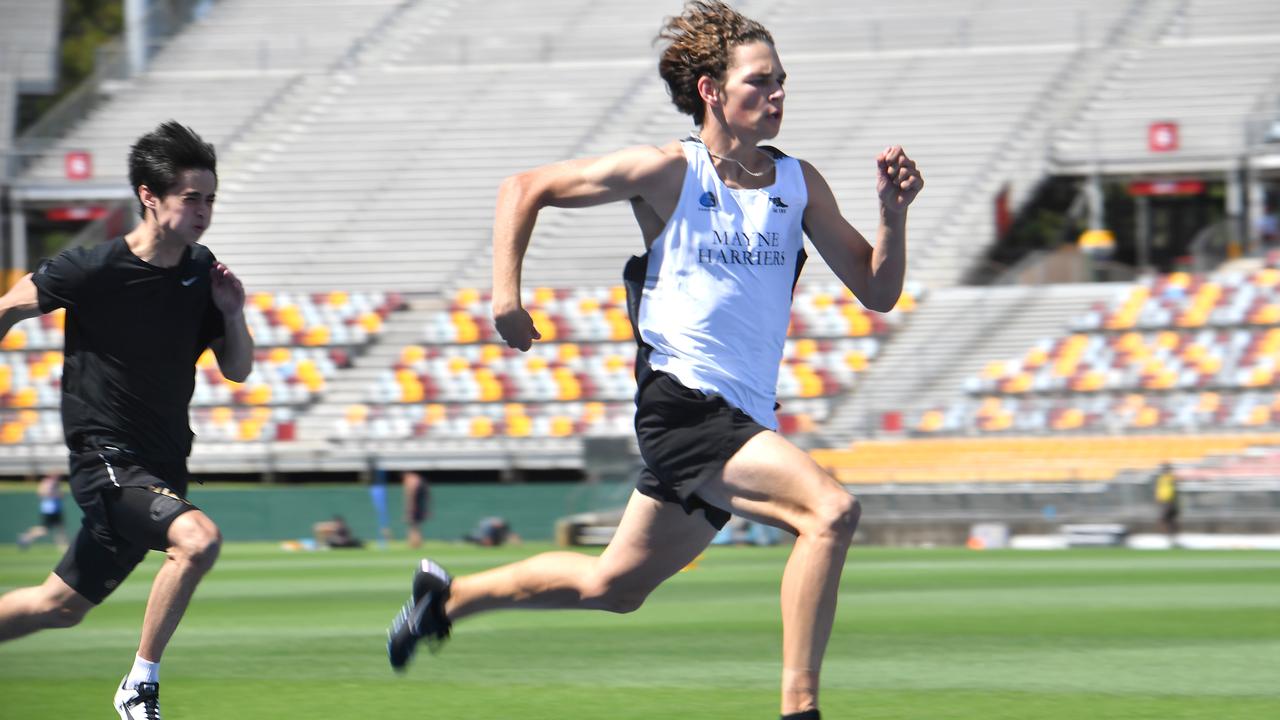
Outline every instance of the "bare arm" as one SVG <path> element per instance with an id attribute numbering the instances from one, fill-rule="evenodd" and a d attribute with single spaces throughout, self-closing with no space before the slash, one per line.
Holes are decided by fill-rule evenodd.
<path id="1" fill-rule="evenodd" d="M 229 380 L 242 383 L 252 371 L 254 359 L 254 343 L 248 331 L 243 312 L 246 292 L 238 279 L 223 263 L 216 263 L 210 270 L 212 299 L 222 313 L 224 321 L 224 334 L 210 343 L 222 374 Z"/>
<path id="2" fill-rule="evenodd" d="M 37 289 L 31 278 L 32 274 L 28 274 L 23 277 L 6 293 L 0 299 L 0 338 L 4 337 L 15 324 L 26 319 L 39 316 L 41 313 L 38 306 Z"/>
<path id="3" fill-rule="evenodd" d="M 875 248 L 840 214 L 835 197 L 825 179 L 809 163 L 803 163 L 809 198 L 804 217 L 805 230 L 819 252 L 838 277 L 867 308 L 888 313 L 896 304 L 902 291 L 906 261 L 906 224 L 907 208 L 923 186 L 923 178 L 901 147 L 893 146 L 877 156 L 878 179 L 877 188 L 880 199 L 880 219 Z"/>
<path id="4" fill-rule="evenodd" d="M 496 329 L 509 346 L 525 351 L 540 335 L 522 305 L 520 297 L 522 265 L 539 211 L 545 207 L 588 207 L 638 197 L 654 207 L 669 213 L 678 193 L 684 170 L 684 159 L 678 148 L 634 147 L 597 158 L 574 160 L 545 166 L 509 177 L 500 186 L 496 206 L 493 235 L 493 287 L 492 306 Z"/>

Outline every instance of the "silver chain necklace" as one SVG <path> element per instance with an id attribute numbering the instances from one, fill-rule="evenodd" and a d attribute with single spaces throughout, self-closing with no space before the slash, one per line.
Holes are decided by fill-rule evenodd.
<path id="1" fill-rule="evenodd" d="M 699 135 L 695 133 L 691 136 L 706 148 L 711 157 L 724 161 L 732 162 L 738 165 L 742 171 L 753 177 L 760 178 L 768 174 L 772 167 L 760 172 L 755 172 L 749 169 L 740 161 L 733 158 L 722 156 L 713 152 L 709 148 Z M 775 158 L 756 146 L 754 149 L 767 157 L 772 161 L 776 162 Z"/>

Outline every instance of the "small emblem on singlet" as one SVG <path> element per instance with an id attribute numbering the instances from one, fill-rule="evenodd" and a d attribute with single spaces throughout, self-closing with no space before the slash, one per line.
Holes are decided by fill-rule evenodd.
<path id="1" fill-rule="evenodd" d="M 705 208 L 712 208 L 716 207 L 717 203 L 716 199 L 713 193 L 709 191 L 703 193 L 699 200 L 700 205 Z"/>
<path id="2" fill-rule="evenodd" d="M 188 287 L 194 284 L 198 279 L 197 275 L 192 277 L 188 278 L 182 280 L 181 283 L 184 287 Z"/>

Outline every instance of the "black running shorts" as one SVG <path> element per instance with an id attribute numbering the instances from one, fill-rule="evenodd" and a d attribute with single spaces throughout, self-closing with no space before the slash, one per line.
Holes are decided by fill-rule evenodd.
<path id="1" fill-rule="evenodd" d="M 167 550 L 169 527 L 178 516 L 196 508 L 185 499 L 189 478 L 184 463 L 152 464 L 145 466 L 132 454 L 111 447 L 71 454 L 69 483 L 74 497 L 84 513 L 82 526 L 54 572 L 75 591 L 96 604 L 101 603 L 144 558 L 148 550 Z"/>
<path id="2" fill-rule="evenodd" d="M 766 429 L 741 410 L 731 406 L 722 398 L 684 387 L 674 376 L 656 370 L 648 378 L 638 393 L 635 423 L 639 446 L 644 465 L 636 487 L 640 492 L 655 499 L 679 504 L 688 514 L 702 508 L 708 521 L 718 530 L 732 517 L 728 511 L 707 503 L 695 493 L 702 483 L 719 476 L 728 460 L 751 438 Z"/>

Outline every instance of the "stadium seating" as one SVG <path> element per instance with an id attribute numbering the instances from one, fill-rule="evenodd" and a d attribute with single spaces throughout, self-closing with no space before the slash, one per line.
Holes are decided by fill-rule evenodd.
<path id="1" fill-rule="evenodd" d="M 1078 432 L 1120 432 L 1158 429 L 1177 430 L 1273 427 L 1280 423 L 1280 390 L 1276 378 L 1280 362 L 1280 269 L 1264 267 L 1248 274 L 1227 273 L 1206 277 L 1177 273 L 1136 283 L 1110 304 L 1096 307 L 1076 320 L 1076 331 L 1068 336 L 1042 339 L 1020 358 L 993 363 L 980 375 L 966 381 L 970 397 L 949 407 L 925 410 L 913 424 L 922 433 L 996 432 L 1013 433 Z"/>
<path id="2" fill-rule="evenodd" d="M 493 197 L 501 177 L 541 163 L 677 138 L 690 130 L 656 77 L 651 36 L 670 7 L 619 0 L 469 4 L 408 0 L 222 0 L 156 54 L 146 75 L 103 85 L 99 105 L 20 178 L 24 185 L 64 185 L 62 152 L 92 151 L 97 179 L 124 187 L 124 151 L 142 128 L 176 116 L 218 144 L 221 159 L 218 219 L 205 240 L 254 290 L 246 316 L 260 347 L 257 372 L 244 386 L 227 385 L 203 358 L 191 420 L 204 439 L 289 440 L 308 417 L 324 424 L 323 440 L 353 443 L 401 438 L 546 438 L 631 432 L 631 339 L 617 283 L 624 259 L 643 248 L 627 207 L 545 211 L 525 263 L 525 282 L 544 343 L 528 355 L 510 352 L 493 335 L 481 286 L 487 285 Z M 991 201 L 1004 187 L 1041 178 L 1021 160 L 1050 154 L 1060 170 L 1148 155 L 1146 122 L 1168 117 L 1182 123 L 1183 149 L 1172 159 L 1209 170 L 1240 156 L 1240 123 L 1274 87 L 1274 2 L 1123 3 L 1073 0 L 1037 8 L 1017 0 L 940 0 L 885 6 L 829 0 L 765 1 L 745 8 L 772 28 L 789 73 L 786 129 L 775 144 L 821 168 L 849 219 L 870 236 L 877 218 L 872 159 L 887 143 L 901 142 L 925 167 L 929 185 L 911 220 L 911 304 L 929 287 L 957 284 L 994 237 Z M 1147 432 L 1273 426 L 1280 299 L 1269 270 L 1237 279 L 1174 276 L 1135 286 L 1124 298 L 1087 314 L 1070 337 L 1052 338 L 970 380 L 966 399 L 911 414 L 905 425 L 918 434 Z M 805 430 L 824 422 L 834 398 L 856 386 L 861 372 L 882 353 L 901 312 L 879 317 L 852 304 L 810 247 L 779 382 L 784 431 Z M 0 346 L 2 445 L 57 442 L 55 372 L 62 319 L 58 314 L 17 326 Z M 448 304 L 447 311 L 423 314 L 420 333 L 382 335 L 388 312 L 402 304 L 387 289 Z"/>
<path id="3" fill-rule="evenodd" d="M 573 434 L 629 435 L 633 410 L 635 346 L 621 286 L 571 289 L 533 288 L 524 301 L 543 339 L 525 354 L 500 344 L 487 317 L 489 300 L 479 289 L 464 289 L 456 293 L 450 308 L 433 316 L 425 328 L 425 343 L 404 346 L 393 367 L 382 372 L 366 403 L 352 406 L 335 425 L 338 437 L 416 437 L 559 436 Z M 793 304 L 791 339 L 787 342 L 778 382 L 782 431 L 809 431 L 826 415 L 829 398 L 851 387 L 876 355 L 883 340 L 903 315 L 884 316 L 864 310 L 842 286 L 812 284 L 799 289 Z M 919 288 L 912 288 L 899 304 L 905 314 L 918 302 Z"/>
<path id="4" fill-rule="evenodd" d="M 244 383 L 231 383 L 221 376 L 211 351 L 206 351 L 198 361 L 192 402 L 192 427 L 207 440 L 228 441 L 293 440 L 296 414 L 321 397 L 328 383 L 342 368 L 350 366 L 353 355 L 377 336 L 387 315 L 404 307 L 402 298 L 396 293 L 351 293 L 343 291 L 319 294 L 255 293 L 246 298 L 246 320 L 257 346 L 254 370 Z M 61 437 L 55 410 L 59 405 L 62 364 L 62 330 L 66 316 L 62 310 L 18 323 L 0 342 L 0 412 L 17 414 L 6 418 L 0 444 L 57 442 Z"/>
<path id="5" fill-rule="evenodd" d="M 1095 93 L 1080 113 L 1057 134 L 1052 145 L 1055 160 L 1067 167 L 1090 167 L 1090 163 L 1165 165 L 1178 168 L 1198 167 L 1206 170 L 1227 167 L 1246 150 L 1244 124 L 1267 94 L 1275 90 L 1275 69 L 1280 61 L 1280 50 L 1271 36 L 1280 19 L 1280 8 L 1265 0 L 1244 0 L 1225 4 L 1208 0 L 1193 0 L 1182 4 L 1155 44 L 1139 48 Z M 1171 151 L 1155 152 L 1148 145 L 1148 126 L 1158 120 L 1178 123 L 1179 148 Z"/>

